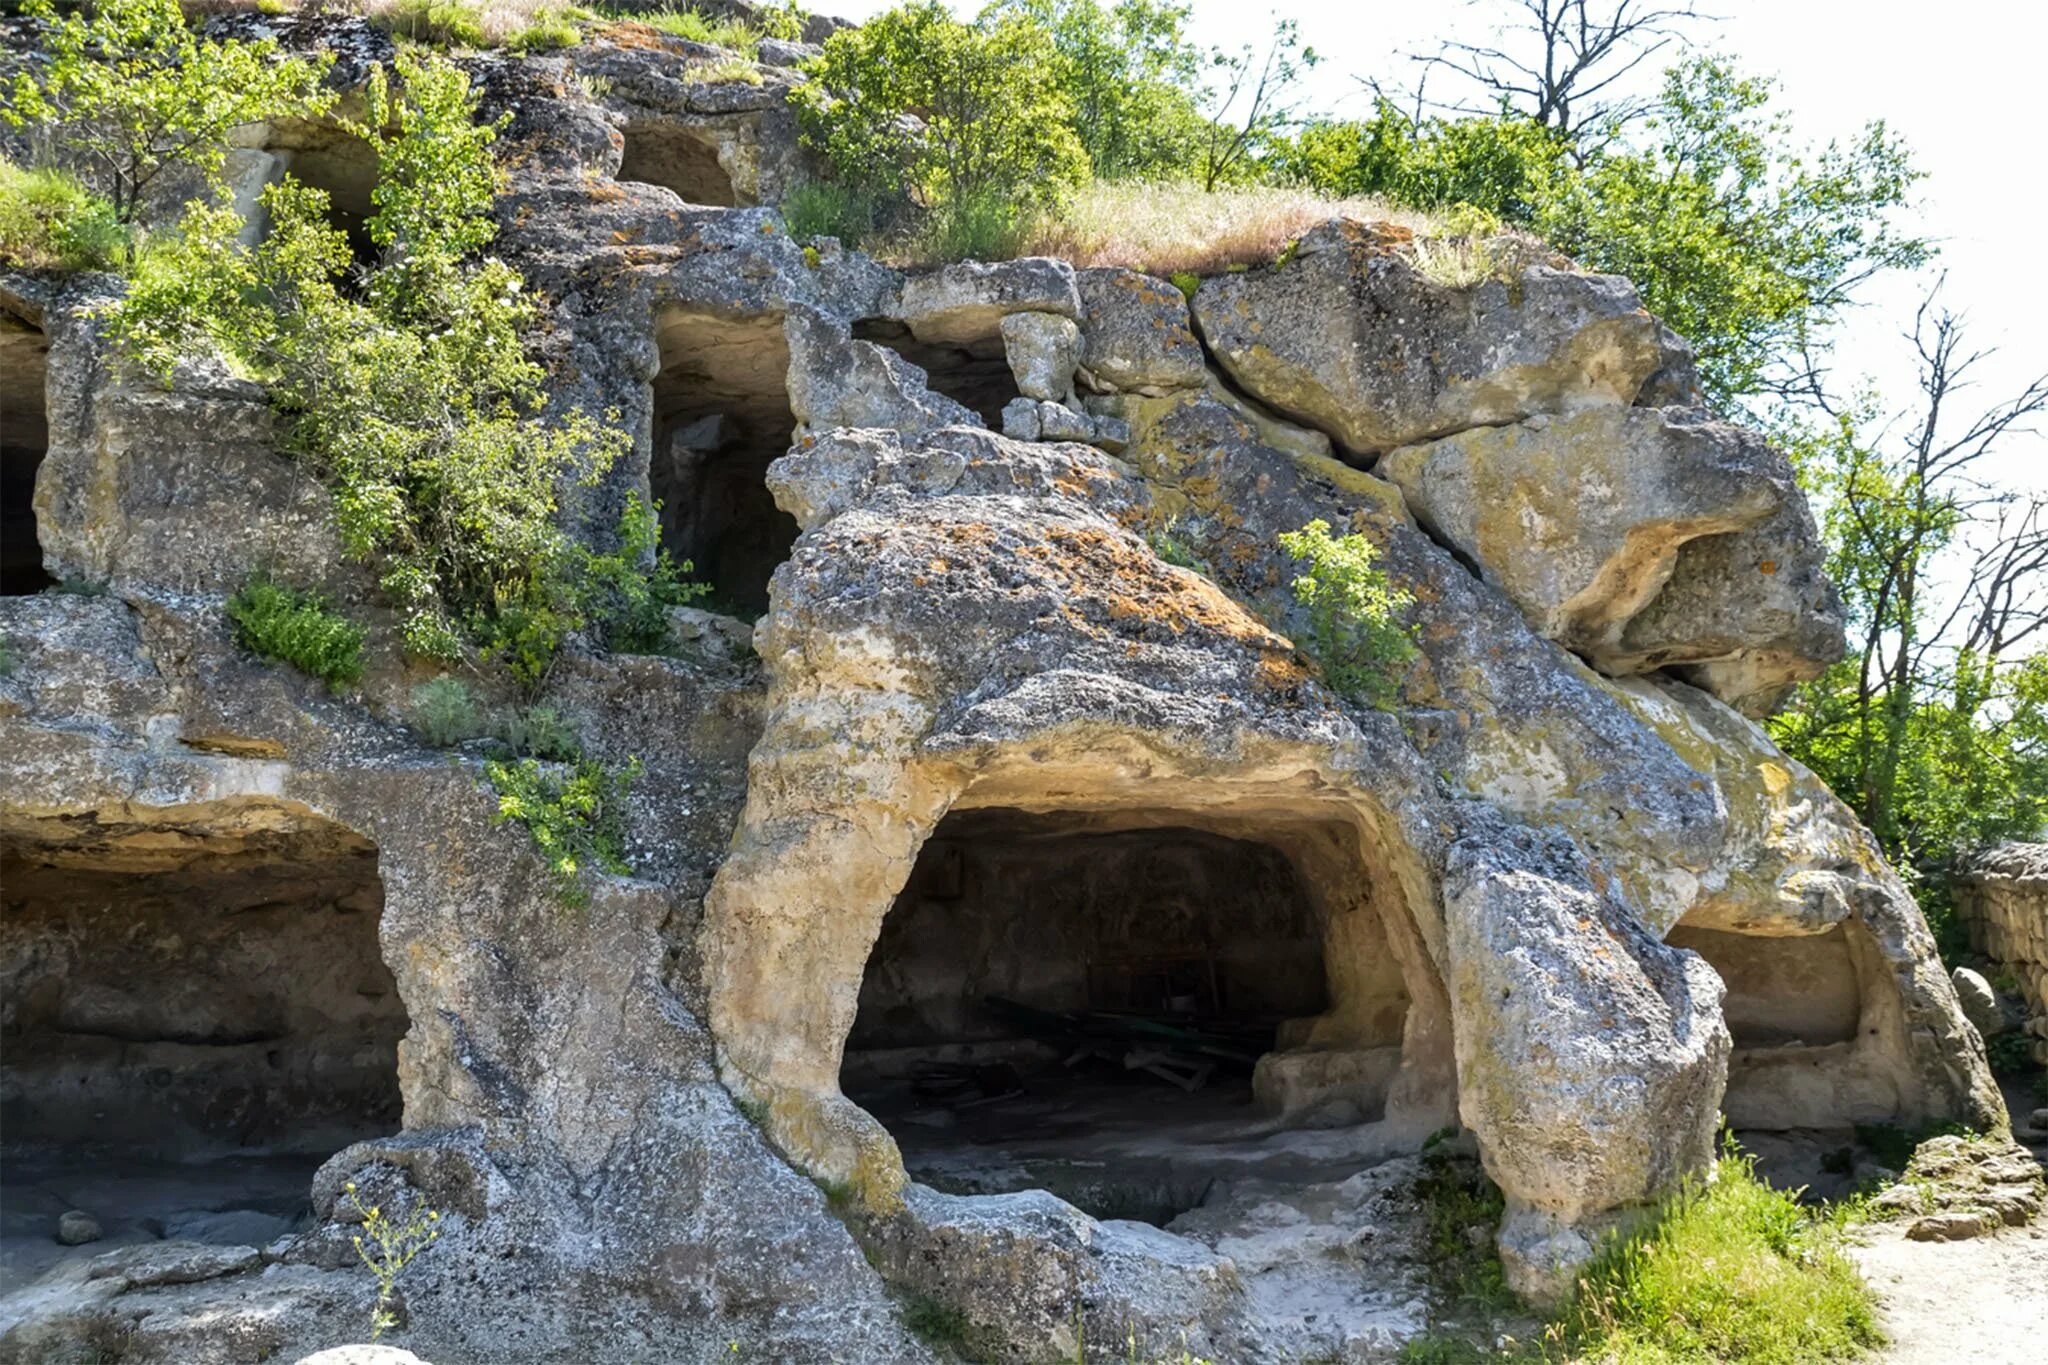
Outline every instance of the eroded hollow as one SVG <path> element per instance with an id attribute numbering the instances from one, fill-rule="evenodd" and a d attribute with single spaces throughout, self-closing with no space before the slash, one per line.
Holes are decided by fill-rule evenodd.
<path id="1" fill-rule="evenodd" d="M 788 351 L 779 318 L 725 318 L 677 310 L 658 320 L 659 371 L 654 381 L 650 482 L 661 511 L 664 545 L 677 560 L 691 563 L 691 576 L 713 586 L 712 604 L 753 615 L 767 609 L 769 577 L 788 556 L 798 533 L 796 520 L 776 506 L 766 481 L 767 466 L 789 449 L 795 423 L 787 395 Z"/>
<path id="2" fill-rule="evenodd" d="M 660 186 L 673 192 L 687 205 L 711 207 L 741 207 L 742 199 L 720 159 L 718 136 L 709 129 L 664 122 L 635 122 L 623 128 L 624 152 L 616 179 Z"/>
<path id="3" fill-rule="evenodd" d="M 871 318 L 853 324 L 853 336 L 887 346 L 926 373 L 929 390 L 951 398 L 978 414 L 991 430 L 1001 430 L 1003 406 L 1021 395 L 1008 363 L 1000 336 L 995 334 L 963 345 L 919 341 L 903 323 Z"/>
<path id="4" fill-rule="evenodd" d="M 288 806 L 220 804 L 139 818 L 0 818 L 0 985 L 0 1110 L 9 1237 L 31 1232 L 48 1246 L 51 1220 L 67 1206 L 86 1208 L 115 1236 L 136 1232 L 260 1242 L 290 1226 L 318 1163 L 349 1143 L 397 1129 L 402 1116 L 396 1052 L 408 1018 L 377 942 L 383 897 L 375 846 L 345 828 Z"/>
<path id="5" fill-rule="evenodd" d="M 26 595 L 40 591 L 56 582 L 45 569 L 33 501 L 37 475 L 48 448 L 48 431 L 45 402 L 48 340 L 40 330 L 0 313 L 0 595 Z"/>
<path id="6" fill-rule="evenodd" d="M 326 195 L 328 222 L 347 236 L 352 256 L 360 266 L 374 265 L 379 253 L 369 234 L 369 221 L 375 212 L 373 196 L 380 166 L 377 151 L 370 143 L 331 124 L 292 124 L 282 133 L 280 143 L 267 149 L 277 159 L 281 173 Z"/>
<path id="7" fill-rule="evenodd" d="M 938 826 L 884 924 L 868 962 L 842 1066 L 841 1089 L 891 1130 L 912 1177 L 956 1193 L 1048 1188 L 1098 1216 L 1164 1222 L 1198 1203 L 1214 1179 L 1255 1169 L 1274 1177 L 1327 1178 L 1344 1165 L 1340 1147 L 1274 1146 L 1284 1128 L 1342 1129 L 1382 1117 L 1409 1001 L 1381 936 L 1333 927 L 1331 908 L 1286 849 L 1260 839 L 1173 823 L 1168 812 L 1131 828 L 1131 818 L 984 809 L 953 812 Z M 1324 953 L 1335 943 L 1352 961 L 1334 972 Z"/>

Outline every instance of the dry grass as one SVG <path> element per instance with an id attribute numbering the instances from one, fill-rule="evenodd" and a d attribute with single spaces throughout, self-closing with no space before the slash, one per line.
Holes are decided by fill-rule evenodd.
<path id="1" fill-rule="evenodd" d="M 1302 189 L 1253 186 L 1206 191 L 1187 183 L 1097 182 L 1081 189 L 1063 212 L 1030 228 L 1023 245 L 1024 253 L 1064 257 L 1078 265 L 1119 265 L 1162 276 L 1180 272 L 1215 274 L 1237 267 L 1271 263 L 1303 232 L 1332 217 L 1345 216 L 1397 224 L 1425 236 L 1438 228 L 1430 217 L 1374 199 L 1330 199 Z"/>

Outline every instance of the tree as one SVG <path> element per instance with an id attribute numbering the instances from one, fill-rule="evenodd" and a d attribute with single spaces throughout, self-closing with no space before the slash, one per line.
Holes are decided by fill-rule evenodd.
<path id="1" fill-rule="evenodd" d="M 793 91 L 806 144 L 822 153 L 843 184 L 899 194 L 933 216 L 942 234 L 953 233 L 968 247 L 985 231 L 995 235 L 1023 215 L 1056 202 L 1088 174 L 1087 156 L 1073 129 L 1073 103 L 1061 75 L 1061 58 L 1047 29 L 1027 14 L 1003 8 L 987 12 L 971 25 L 954 19 L 938 0 L 919 0 L 832 35 L 808 68 L 812 80 Z"/>
<path id="2" fill-rule="evenodd" d="M 16 76 L 0 113 L 14 127 L 38 126 L 60 135 L 65 150 L 83 161 L 88 181 L 108 198 L 120 223 L 134 223 L 151 189 L 172 168 L 190 167 L 211 184 L 223 163 L 231 131 L 246 124 L 323 112 L 332 100 L 319 86 L 326 64 L 279 56 L 273 43 L 202 40 L 187 27 L 177 0 L 105 0 L 60 20 L 53 0 L 22 0 L 22 12 L 49 25 L 42 44 L 48 62 Z"/>
<path id="3" fill-rule="evenodd" d="M 1586 267 L 1631 278 L 1649 308 L 1695 344 L 1707 393 L 1718 403 L 1762 412 L 1786 399 L 1813 399 L 1822 391 L 1827 340 L 1861 284 L 1880 271 L 1919 267 L 1931 250 L 1894 221 L 1918 177 L 1905 147 L 1880 123 L 1869 124 L 1854 141 L 1811 152 L 1796 143 L 1767 81 L 1745 77 L 1715 58 L 1683 61 L 1666 73 L 1659 99 L 1624 139 L 1590 152 L 1573 146 L 1562 131 L 1516 114 L 1414 118 L 1383 99 L 1371 120 L 1309 129 L 1276 152 L 1274 164 L 1320 188 L 1348 194 L 1377 194 L 1426 211 L 1466 205 L 1531 230 Z"/>
<path id="4" fill-rule="evenodd" d="M 1796 447 L 1802 471 L 1822 501 L 1833 575 L 1844 593 L 1852 626 L 1851 656 L 1799 692 L 1795 705 L 1771 724 L 1781 745 L 1817 771 L 1854 807 L 1895 861 L 1934 870 L 1961 848 L 2002 837 L 2037 833 L 2048 818 L 2048 658 L 2022 648 L 2048 629 L 2048 498 L 1994 489 L 1979 478 L 1984 463 L 2012 439 L 2032 433 L 2048 409 L 2048 375 L 1999 403 L 1957 411 L 1987 353 L 1968 350 L 1962 322 L 1929 295 L 1911 333 L 1921 364 L 1917 409 L 1879 427 L 1868 412 L 1837 417 Z"/>
<path id="5" fill-rule="evenodd" d="M 1446 39 L 1436 53 L 1416 58 L 1426 69 L 1456 76 L 1477 89 L 1479 98 L 1451 106 L 1464 113 L 1514 113 L 1555 134 L 1579 156 L 1591 155 L 1649 109 L 1649 101 L 1621 96 L 1616 88 L 1649 59 L 1681 40 L 1687 30 L 1702 20 L 1692 0 L 1665 5 L 1643 0 L 1514 0 L 1507 8 L 1520 11 L 1520 18 L 1495 30 L 1500 45 Z M 1515 33 L 1532 40 L 1511 51 L 1504 43 Z"/>
<path id="6" fill-rule="evenodd" d="M 1320 62 L 1320 55 L 1301 41 L 1297 20 L 1281 20 L 1261 59 L 1255 46 L 1248 43 L 1236 51 L 1214 50 L 1209 63 L 1214 84 L 1205 91 L 1207 105 L 1198 166 L 1204 189 L 1212 191 L 1221 183 L 1247 178 L 1257 169 L 1259 155 L 1275 140 L 1301 121 L 1297 86 L 1303 74 Z"/>
<path id="7" fill-rule="evenodd" d="M 1202 134 L 1202 120 L 1194 94 L 1205 59 L 1185 34 L 1189 6 L 1160 0 L 1004 0 L 998 8 L 1018 14 L 1046 29 L 1061 60 L 1059 77 L 1073 107 L 1071 125 L 1098 179 L 1170 176 L 1189 169 Z"/>

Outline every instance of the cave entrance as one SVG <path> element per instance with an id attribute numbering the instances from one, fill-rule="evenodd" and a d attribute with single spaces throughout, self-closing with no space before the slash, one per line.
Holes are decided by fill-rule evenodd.
<path id="1" fill-rule="evenodd" d="M 741 207 L 741 198 L 719 156 L 719 139 L 712 130 L 665 122 L 635 123 L 623 128 L 624 152 L 616 179 L 658 186 L 674 192 L 686 205 L 708 207 Z"/>
<path id="2" fill-rule="evenodd" d="M 999 332 L 960 343 L 919 340 L 905 324 L 889 320 L 869 319 L 854 323 L 852 336 L 885 345 L 925 372 L 929 390 L 951 398 L 978 414 L 990 430 L 1001 431 L 1003 407 L 1021 396 Z"/>
<path id="3" fill-rule="evenodd" d="M 408 1018 L 377 942 L 383 897 L 375 846 L 347 829 L 283 804 L 220 803 L 159 813 L 162 818 L 0 817 L 0 1132 L 8 1260 L 57 1253 L 51 1231 L 67 1208 L 91 1213 L 111 1243 L 164 1237 L 261 1245 L 290 1229 L 305 1212 L 308 1184 L 319 1163 L 349 1143 L 396 1130 L 402 1117 L 396 1052 Z"/>
<path id="4" fill-rule="evenodd" d="M 378 150 L 367 141 L 327 124 L 301 125 L 290 146 L 273 147 L 270 152 L 281 160 L 283 172 L 303 185 L 326 193 L 328 222 L 347 236 L 352 256 L 360 267 L 373 267 L 381 254 L 369 235 L 368 222 L 375 212 L 373 193 L 379 173 Z"/>
<path id="5" fill-rule="evenodd" d="M 1287 850 L 1256 838 L 1119 812 L 1116 817 L 978 809 L 949 813 L 925 845 L 870 954 L 841 1069 L 841 1091 L 889 1128 L 914 1179 L 960 1194 L 1046 1187 L 1094 1215 L 1164 1222 L 1200 1202 L 1210 1183 L 1224 1173 L 1330 1178 L 1343 1164 L 1338 1151 L 1274 1153 L 1261 1145 L 1282 1128 L 1348 1129 L 1382 1116 L 1387 1084 L 1398 1065 L 1407 998 L 1383 943 L 1350 942 L 1383 969 L 1332 973 L 1324 962 L 1331 917 Z M 1323 1049 L 1315 1045 L 1336 1014 L 1352 1020 L 1377 1013 L 1377 1037 L 1347 1036 L 1376 1046 Z M 1345 986 L 1374 978 L 1370 1005 Z M 1333 988 L 1354 997 L 1333 1012 Z"/>
<path id="6" fill-rule="evenodd" d="M 790 448 L 795 423 L 787 391 L 789 352 L 779 318 L 728 318 L 678 311 L 661 318 L 656 329 L 661 368 L 652 384 L 653 410 L 650 485 L 661 508 L 663 544 L 678 561 L 690 561 L 692 578 L 712 585 L 711 604 L 739 614 L 756 615 L 767 610 L 769 576 L 789 555 L 799 530 L 795 519 L 777 507 L 766 483 L 767 466 Z"/>
<path id="7" fill-rule="evenodd" d="M 0 313 L 0 595 L 29 595 L 54 585 L 56 580 L 45 570 L 34 505 L 35 482 L 48 445 L 45 393 L 48 341 L 40 330 Z"/>

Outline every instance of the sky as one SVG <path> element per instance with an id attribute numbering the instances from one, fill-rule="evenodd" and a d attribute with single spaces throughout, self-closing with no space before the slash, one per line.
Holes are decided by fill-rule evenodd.
<path id="1" fill-rule="evenodd" d="M 1925 175 L 1909 225 L 1941 243 L 1945 305 L 1967 317 L 1972 349 L 1995 349 L 1971 398 L 1983 403 L 2015 392 L 2048 368 L 2048 118 L 2043 112 L 2048 73 L 2048 8 L 2029 0 L 1949 0 L 1935 7 L 1887 0 L 1703 0 L 1721 22 L 1698 27 L 1699 42 L 1731 55 L 1746 72 L 1777 77 L 1797 134 L 1817 142 L 1851 135 L 1868 120 L 1881 119 L 1905 137 Z M 1365 112 L 1357 77 L 1370 74 L 1401 81 L 1412 68 L 1404 53 L 1433 50 L 1443 34 L 1479 40 L 1508 8 L 1499 0 L 1405 0 L 1398 4 L 1345 0 L 1193 0 L 1193 29 L 1198 42 L 1234 47 L 1267 40 L 1275 16 L 1296 18 L 1304 39 L 1324 57 L 1308 88 L 1315 107 L 1337 114 Z M 1911 349 L 1902 336 L 1931 278 L 1906 277 L 1874 281 L 1838 336 L 1836 372 L 1842 377 L 1868 375 L 1896 407 L 1912 400 L 1915 371 Z M 1993 475 L 2007 485 L 2048 489 L 2048 435 L 2010 441 Z M 816 7 L 859 20 L 890 6 L 891 0 L 822 0 Z M 955 11 L 972 13 L 979 0 L 954 0 Z"/>

